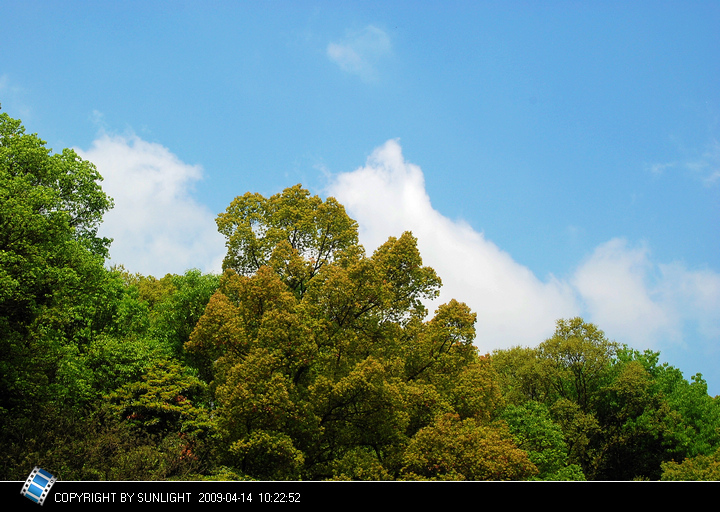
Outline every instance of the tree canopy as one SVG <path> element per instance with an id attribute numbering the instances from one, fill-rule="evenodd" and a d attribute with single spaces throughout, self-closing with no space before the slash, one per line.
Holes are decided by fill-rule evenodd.
<path id="1" fill-rule="evenodd" d="M 134 274 L 120 265 L 107 268 L 109 240 L 97 236 L 98 225 L 113 202 L 102 190 L 100 173 L 69 149 L 54 155 L 36 135 L 27 135 L 20 122 L 0 113 L 0 448 L 0 478 L 9 480 L 25 478 L 29 466 L 42 465 L 65 479 L 539 480 L 716 479 L 720 441 L 720 401 L 708 395 L 706 384 L 699 373 L 687 381 L 679 369 L 660 363 L 659 352 L 637 350 L 608 339 L 599 327 L 580 318 L 558 319 L 554 334 L 534 347 L 513 347 L 482 355 L 475 346 L 476 313 L 454 298 L 430 313 L 425 305 L 438 296 L 442 279 L 423 262 L 412 232 L 397 233 L 369 255 L 358 241 L 358 226 L 334 198 L 320 199 L 298 184 L 270 197 L 249 193 L 235 199 L 217 218 L 218 229 L 226 238 L 227 253 L 220 276 L 195 270 L 159 277 Z"/>

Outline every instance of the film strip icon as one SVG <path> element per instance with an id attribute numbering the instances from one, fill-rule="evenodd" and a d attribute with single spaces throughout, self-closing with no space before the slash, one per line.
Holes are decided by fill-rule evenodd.
<path id="1" fill-rule="evenodd" d="M 36 466 L 28 477 L 21 492 L 25 497 L 41 505 L 42 505 L 50 490 L 56 480 L 56 477 L 44 470 Z"/>

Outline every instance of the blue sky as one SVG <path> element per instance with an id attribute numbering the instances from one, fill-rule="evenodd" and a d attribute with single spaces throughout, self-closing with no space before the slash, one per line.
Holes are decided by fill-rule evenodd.
<path id="1" fill-rule="evenodd" d="M 162 275 L 193 267 L 216 271 L 225 250 L 213 220 L 235 197 L 249 191 L 270 195 L 297 183 L 322 196 L 335 195 L 360 224 L 361 240 L 369 252 L 386 239 L 412 229 L 427 264 L 436 268 L 444 282 L 443 297 L 466 301 L 478 314 L 478 346 L 483 350 L 539 343 L 552 334 L 555 320 L 578 315 L 599 325 L 610 338 L 642 350 L 652 348 L 687 376 L 702 372 L 713 395 L 720 390 L 720 1 L 553 2 L 196 2 L 0 1 L 0 101 L 3 111 L 21 120 L 56 150 L 70 146 L 97 165 L 117 206 L 106 217 L 103 233 L 114 238 L 112 261 L 144 274 Z"/>

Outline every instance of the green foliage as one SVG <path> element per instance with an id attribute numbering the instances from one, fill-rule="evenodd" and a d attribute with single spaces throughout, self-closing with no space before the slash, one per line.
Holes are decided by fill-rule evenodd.
<path id="1" fill-rule="evenodd" d="M 218 216 L 217 222 L 220 233 L 227 237 L 228 253 L 223 264 L 224 269 L 231 268 L 243 275 L 252 275 L 264 266 L 272 266 L 294 292 L 302 294 L 308 281 L 326 264 L 334 260 L 337 253 L 357 243 L 357 223 L 348 217 L 340 204 L 332 198 L 323 201 L 297 185 L 267 199 L 259 194 L 248 193 L 235 199 L 224 213 Z"/>
<path id="2" fill-rule="evenodd" d="M 432 424 L 422 429 L 411 440 L 403 458 L 402 478 L 410 480 L 424 479 L 439 480 L 514 480 L 525 479 L 537 473 L 537 469 L 528 457 L 527 453 L 516 446 L 510 434 L 502 424 L 494 425 L 481 425 L 471 418 L 462 420 L 456 415 L 449 414 L 440 417 Z"/>
<path id="3" fill-rule="evenodd" d="M 555 335 L 539 345 L 537 352 L 545 386 L 557 397 L 568 399 L 578 404 L 586 412 L 594 406 L 593 401 L 600 386 L 607 381 L 609 368 L 616 349 L 616 344 L 607 340 L 603 332 L 594 325 L 584 322 L 580 317 L 569 320 L 558 320 Z"/>
<path id="4" fill-rule="evenodd" d="M 526 451 L 530 460 L 538 469 L 538 474 L 534 478 L 540 480 L 585 480 L 580 466 L 568 464 L 569 452 L 563 431 L 559 424 L 553 421 L 550 411 L 546 405 L 533 401 L 529 401 L 521 406 L 509 405 L 502 414 L 502 419 L 506 421 L 518 447 Z"/>
<path id="5" fill-rule="evenodd" d="M 534 348 L 516 347 L 481 357 L 474 346 L 476 315 L 464 304 L 453 299 L 429 316 L 424 304 L 437 296 L 442 282 L 433 269 L 423 265 L 415 237 L 408 232 L 390 238 L 369 257 L 358 243 L 357 225 L 334 198 L 320 199 L 297 185 L 269 198 L 249 193 L 237 198 L 216 221 L 228 248 L 221 277 L 192 270 L 158 279 L 104 266 L 109 240 L 97 237 L 97 227 L 112 202 L 101 190 L 98 170 L 69 150 L 54 155 L 36 135 L 27 135 L 19 122 L 1 114 L 0 123 L 0 478 L 24 479 L 28 468 L 39 463 L 64 479 L 179 479 L 446 480 L 717 479 L 720 438 L 720 401 L 709 396 L 701 374 L 686 380 L 678 369 L 660 363 L 658 352 L 641 352 L 609 341 L 601 330 L 579 318 L 558 321 L 554 335 Z"/>
<path id="6" fill-rule="evenodd" d="M 0 438 L 7 453 L 19 454 L 35 434 L 38 411 L 48 409 L 54 418 L 61 412 L 71 417 L 78 416 L 92 395 L 91 377 L 82 363 L 82 352 L 97 331 L 106 324 L 108 312 L 103 301 L 110 281 L 103 266 L 109 240 L 97 237 L 97 228 L 104 213 L 112 204 L 99 185 L 101 178 L 92 164 L 81 159 L 70 149 L 54 155 L 37 136 L 27 134 L 19 121 L 0 113 Z M 3 469 L 8 472 L 18 458 L 5 460 Z"/>
<path id="7" fill-rule="evenodd" d="M 449 412 L 482 424 L 490 421 L 502 400 L 488 361 L 479 357 L 473 345 L 475 316 L 465 304 L 454 301 L 440 307 L 429 321 L 423 300 L 437 296 L 440 281 L 433 270 L 423 266 L 415 238 L 409 232 L 389 239 L 368 258 L 357 244 L 356 226 L 331 197 L 324 202 L 296 186 L 267 200 L 256 194 L 240 197 L 217 221 L 229 241 L 225 273 L 185 347 L 196 359 L 213 392 L 219 432 L 222 438 L 222 464 L 252 478 L 300 477 L 305 479 L 362 478 L 399 478 L 405 449 L 417 433 Z M 353 460 L 362 466 L 350 467 Z M 327 210 L 333 211 L 330 223 Z"/>
<path id="8" fill-rule="evenodd" d="M 700 376 L 695 376 L 689 384 L 674 367 L 658 364 L 659 353 L 650 351 L 640 352 L 607 340 L 601 331 L 578 318 L 567 321 L 560 320 L 555 335 L 534 349 L 517 347 L 495 352 L 491 359 L 498 373 L 502 392 L 512 407 L 525 407 L 533 402 L 547 406 L 552 420 L 562 431 L 568 455 L 568 467 L 577 464 L 588 479 L 630 480 L 637 478 L 658 480 L 661 475 L 661 464 L 674 459 L 708 453 L 720 444 L 717 401 L 707 395 L 707 389 Z"/>
<path id="9" fill-rule="evenodd" d="M 157 282 L 163 293 L 150 298 L 153 302 L 151 309 L 151 332 L 154 337 L 161 339 L 176 356 L 182 359 L 185 354 L 183 347 L 188 340 L 199 319 L 203 314 L 212 294 L 217 290 L 219 283 L 219 276 L 212 274 L 202 274 L 199 270 L 193 269 L 182 275 L 168 274 Z M 145 287 L 140 288 L 147 294 L 149 290 Z"/>
<path id="10" fill-rule="evenodd" d="M 142 479 L 167 478 L 198 469 L 196 452 L 212 427 L 206 410 L 188 400 L 204 398 L 203 385 L 188 373 L 189 369 L 169 360 L 184 342 L 159 337 L 156 317 L 173 319 L 164 323 L 165 331 L 187 339 L 209 296 L 213 281 L 198 273 L 172 277 L 175 306 L 186 311 L 187 319 L 155 314 L 153 308 L 162 296 L 153 301 L 145 280 L 119 269 L 105 270 L 104 261 L 110 241 L 96 236 L 104 212 L 113 204 L 100 187 L 101 178 L 94 166 L 69 150 L 54 155 L 37 136 L 26 134 L 20 122 L 0 113 L 0 444 L 3 448 L 0 464 L 1 477 L 19 478 L 29 465 L 46 462 L 65 478 L 119 478 Z M 103 404 L 105 395 L 112 397 L 114 409 Z M 130 420 L 119 412 L 138 415 Z"/>
<path id="11" fill-rule="evenodd" d="M 68 286 L 76 288 L 84 282 L 85 273 L 107 254 L 107 247 L 110 241 L 96 237 L 97 228 L 105 211 L 111 207 L 112 202 L 102 191 L 98 183 L 102 179 L 92 164 L 82 160 L 71 150 L 67 149 L 59 154 L 53 154 L 37 136 L 26 134 L 20 122 L 0 112 L 0 316 L 11 325 L 20 323 L 25 325 L 39 315 L 41 307 L 52 305 L 57 298 L 57 292 Z"/>
<path id="12" fill-rule="evenodd" d="M 596 452 L 595 444 L 602 429 L 594 413 L 585 413 L 575 402 L 560 398 L 550 406 L 550 411 L 554 420 L 562 429 L 565 441 L 568 447 L 568 464 L 579 465 L 585 475 L 591 467 L 591 462 Z"/>
<path id="13" fill-rule="evenodd" d="M 392 476 L 379 461 L 376 455 L 369 449 L 361 447 L 357 447 L 346 452 L 342 458 L 333 461 L 332 468 L 333 480 L 386 481 L 395 479 Z"/>
<path id="14" fill-rule="evenodd" d="M 205 386 L 201 381 L 189 374 L 187 370 L 177 363 L 169 360 L 160 360 L 150 367 L 139 380 L 126 383 L 107 396 L 109 410 L 145 432 L 155 435 L 159 434 L 164 435 L 172 432 L 183 433 L 196 437 L 204 437 L 211 427 L 208 411 L 194 405 L 194 401 L 202 399 Z"/>
<path id="15" fill-rule="evenodd" d="M 661 464 L 662 470 L 661 480 L 666 481 L 674 481 L 678 480 L 689 481 L 716 481 L 720 480 L 720 447 L 712 455 L 698 455 L 691 458 L 687 458 L 680 463 L 673 461 L 664 462 Z"/>
<path id="16" fill-rule="evenodd" d="M 657 480 L 660 475 L 660 463 L 677 453 L 677 443 L 673 432 L 677 417 L 663 397 L 654 387 L 651 375 L 637 362 L 618 365 L 615 377 L 602 391 L 596 414 L 603 428 L 601 437 L 602 457 L 596 457 L 593 463 L 593 471 L 595 478 L 608 479 L 611 475 L 617 479 L 627 480 L 641 477 Z"/>
<path id="17" fill-rule="evenodd" d="M 110 334 L 104 334 L 96 337 L 89 346 L 83 357 L 84 366 L 92 373 L 92 387 L 98 395 L 97 398 L 112 392 L 129 382 L 136 382 L 155 364 L 167 358 L 169 354 L 162 344 L 155 339 L 139 337 L 130 335 L 126 337 L 117 337 Z"/>
<path id="18" fill-rule="evenodd" d="M 680 416 L 674 433 L 685 456 L 692 457 L 699 455 L 711 455 L 720 444 L 720 399 L 708 396 L 707 385 L 701 374 L 693 375 L 689 381 L 684 378 L 682 372 L 666 363 L 658 364 L 660 354 L 649 350 L 642 353 L 624 346 L 621 356 L 622 361 L 638 361 L 652 376 L 657 392 L 662 394 L 671 409 Z"/>
<path id="19" fill-rule="evenodd" d="M 239 439 L 230 445 L 229 452 L 236 464 L 244 474 L 250 474 L 261 480 L 291 480 L 299 478 L 304 461 L 303 453 L 295 447 L 292 439 L 286 433 L 275 431 L 254 430 L 247 436 Z"/>
<path id="20" fill-rule="evenodd" d="M 132 428 L 127 424 L 96 413 L 86 420 L 71 426 L 71 429 L 58 437 L 53 444 L 40 458 L 45 467 L 52 467 L 59 478 L 66 480 L 162 480 L 187 478 L 200 467 L 188 441 L 177 433 L 163 438 L 151 436 Z"/>

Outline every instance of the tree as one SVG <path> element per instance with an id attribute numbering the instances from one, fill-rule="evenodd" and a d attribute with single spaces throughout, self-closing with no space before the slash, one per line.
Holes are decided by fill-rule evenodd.
<path id="1" fill-rule="evenodd" d="M 677 441 L 674 434 L 674 427 L 679 416 L 673 413 L 667 402 L 654 384 L 652 377 L 637 361 L 616 365 L 614 378 L 600 391 L 596 411 L 596 415 L 602 428 L 597 438 L 597 451 L 589 472 L 595 479 L 605 479 L 628 480 L 638 478 L 659 480 L 661 463 L 673 456 L 677 448 Z"/>
<path id="2" fill-rule="evenodd" d="M 503 411 L 501 418 L 506 421 L 519 449 L 527 451 L 530 461 L 538 468 L 538 473 L 534 478 L 541 480 L 584 480 L 585 478 L 580 467 L 575 464 L 569 464 L 569 451 L 562 429 L 559 424 L 553 421 L 550 411 L 547 406 L 535 401 L 529 401 L 520 406 L 510 405 Z"/>
<path id="3" fill-rule="evenodd" d="M 535 402 L 546 406 L 554 423 L 561 428 L 567 449 L 567 464 L 580 466 L 588 479 L 629 479 L 639 476 L 652 476 L 667 453 L 663 446 L 670 442 L 669 427 L 671 420 L 667 406 L 650 386 L 651 377 L 638 365 L 625 366 L 618 364 L 619 345 L 608 340 L 599 328 L 578 318 L 568 320 L 559 320 L 554 335 L 533 349 L 516 347 L 509 350 L 494 352 L 492 360 L 501 378 L 502 387 L 514 407 L 527 407 Z M 517 429 L 523 424 L 513 415 Z"/>
<path id="4" fill-rule="evenodd" d="M 48 306 L 58 299 L 56 291 L 64 285 L 80 286 L 85 273 L 100 259 L 106 256 L 110 240 L 97 237 L 97 229 L 104 213 L 112 206 L 112 202 L 102 191 L 99 184 L 102 178 L 92 164 L 79 158 L 72 150 L 66 149 L 54 155 L 36 135 L 28 135 L 19 121 L 0 112 L 0 291 L 0 316 L 6 329 L 16 330 L 28 325 L 40 313 L 43 306 Z"/>
<path id="5" fill-rule="evenodd" d="M 302 452 L 295 447 L 292 438 L 285 433 L 297 423 L 301 413 L 291 396 L 293 386 L 284 372 L 280 371 L 281 363 L 271 352 L 264 348 L 258 348 L 250 351 L 245 359 L 231 368 L 224 383 L 218 387 L 216 397 L 222 412 L 219 419 L 219 427 L 223 440 L 229 447 L 226 457 L 228 463 L 237 467 L 245 474 L 250 474 L 263 479 L 290 479 L 299 477 L 304 458 Z"/>
<path id="6" fill-rule="evenodd" d="M 616 343 L 607 340 L 603 332 L 593 324 L 585 323 L 580 317 L 567 320 L 558 320 L 555 334 L 538 346 L 538 357 L 545 372 L 544 377 L 549 387 L 555 392 L 556 396 L 574 401 L 586 412 L 592 409 L 595 393 L 606 380 L 617 347 Z"/>
<path id="7" fill-rule="evenodd" d="M 186 368 L 173 361 L 160 359 L 147 369 L 140 379 L 128 382 L 107 395 L 105 399 L 110 405 L 109 410 L 150 434 L 186 433 L 195 436 L 203 436 L 211 427 L 207 411 L 194 405 L 194 401 L 200 401 L 205 390 L 204 384 L 188 372 Z"/>
<path id="8" fill-rule="evenodd" d="M 712 456 L 720 444 L 720 400 L 708 395 L 706 383 L 701 374 L 693 375 L 688 382 L 680 370 L 666 363 L 659 364 L 660 353 L 648 349 L 643 352 L 623 346 L 618 353 L 617 368 L 626 368 L 632 366 L 641 366 L 647 375 L 648 384 L 644 387 L 646 394 L 652 394 L 659 403 L 654 409 L 669 411 L 663 427 L 665 444 L 663 461 L 679 460 L 701 456 Z"/>
<path id="9" fill-rule="evenodd" d="M 702 376 L 696 375 L 688 383 L 678 370 L 666 364 L 659 364 L 659 353 L 648 350 L 641 352 L 608 340 L 597 327 L 578 318 L 558 321 L 555 334 L 536 348 L 515 348 L 493 352 L 491 360 L 499 376 L 500 386 L 511 407 L 526 407 L 534 401 L 547 407 L 553 422 L 561 428 L 567 448 L 568 463 L 579 465 L 587 479 L 626 480 L 638 478 L 659 480 L 664 462 L 700 455 L 710 456 L 718 445 L 719 417 L 718 401 L 707 395 L 707 388 Z"/>
<path id="10" fill-rule="evenodd" d="M 403 479 L 462 480 L 522 480 L 537 474 L 537 469 L 528 457 L 527 453 L 517 447 L 506 427 L 501 424 L 494 426 L 481 426 L 472 418 L 461 420 L 457 415 L 449 414 L 438 418 L 433 424 L 421 429 L 411 441 L 403 457 L 404 464 L 402 472 Z"/>
<path id="11" fill-rule="evenodd" d="M 168 274 L 159 280 L 151 276 L 142 279 L 139 284 L 141 292 L 145 292 L 145 296 L 152 301 L 150 312 L 151 325 L 150 332 L 153 337 L 161 340 L 178 358 L 182 358 L 187 354 L 183 348 L 203 313 L 212 295 L 219 286 L 219 275 L 205 274 L 196 269 L 187 270 L 183 275 Z"/>
<path id="12" fill-rule="evenodd" d="M 720 399 L 708 395 L 706 383 L 701 374 L 695 374 L 687 381 L 680 370 L 666 363 L 659 364 L 660 352 L 648 350 L 641 353 L 624 345 L 618 355 L 619 360 L 626 363 L 637 360 L 651 376 L 657 392 L 663 395 L 671 409 L 680 415 L 680 422 L 677 426 L 676 435 L 686 457 L 694 457 L 698 455 L 711 455 L 720 444 Z"/>
<path id="13" fill-rule="evenodd" d="M 259 194 L 248 193 L 235 199 L 223 214 L 218 215 L 217 223 L 220 233 L 226 236 L 228 252 L 223 264 L 223 269 L 231 268 L 241 275 L 251 275 L 264 266 L 272 266 L 295 293 L 302 294 L 308 281 L 327 263 L 333 261 L 337 253 L 357 243 L 357 223 L 348 217 L 343 207 L 331 197 L 323 201 L 297 185 L 267 199 Z"/>
<path id="14" fill-rule="evenodd" d="M 0 431 L 8 453 L 19 453 L 37 430 L 37 414 L 45 414 L 59 421 L 57 415 L 80 414 L 74 399 L 67 405 L 63 401 L 71 396 L 66 385 L 69 379 L 77 390 L 86 389 L 80 353 L 107 319 L 107 311 L 102 299 L 107 289 L 108 276 L 103 266 L 110 240 L 97 236 L 97 229 L 104 213 L 113 205 L 100 186 L 101 177 L 94 166 L 68 149 L 54 155 L 36 135 L 28 135 L 20 122 L 0 112 Z M 14 463 L 5 458 L 3 473 L 7 475 Z"/>
<path id="15" fill-rule="evenodd" d="M 53 154 L 37 136 L 26 134 L 20 122 L 0 112 L 0 330 L 5 333 L 5 340 L 14 336 L 25 336 L 33 321 L 52 307 L 63 306 L 63 311 L 55 311 L 56 317 L 46 316 L 45 320 L 76 322 L 72 292 L 83 292 L 102 278 L 102 265 L 110 240 L 97 237 L 97 229 L 103 215 L 113 204 L 103 192 L 98 182 L 102 179 L 92 164 L 79 158 L 72 150 L 66 149 L 60 154 Z"/>
<path id="16" fill-rule="evenodd" d="M 720 480 L 720 447 L 712 455 L 698 455 L 694 457 L 685 459 L 681 462 L 677 462 L 673 460 L 662 463 L 662 473 L 661 480 L 666 481 L 675 481 L 679 480 L 686 481 L 716 481 Z"/>
<path id="17" fill-rule="evenodd" d="M 232 473 L 253 478 L 301 478 L 306 479 L 365 478 L 393 479 L 401 477 L 405 450 L 417 435 L 446 414 L 455 414 L 484 430 L 502 401 L 488 361 L 479 357 L 473 344 L 475 316 L 464 303 L 453 301 L 441 306 L 429 321 L 423 301 L 436 297 L 441 283 L 434 270 L 423 265 L 415 237 L 409 232 L 390 238 L 369 257 L 357 243 L 357 226 L 332 197 L 323 201 L 297 186 L 266 199 L 255 193 L 237 198 L 217 222 L 227 240 L 228 250 L 220 283 L 184 347 L 200 362 L 201 374 L 210 385 L 221 440 L 220 463 Z"/>

